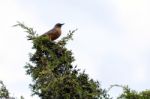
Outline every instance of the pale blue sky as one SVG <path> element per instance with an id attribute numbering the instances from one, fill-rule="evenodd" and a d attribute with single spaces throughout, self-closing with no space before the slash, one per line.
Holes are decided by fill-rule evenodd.
<path id="1" fill-rule="evenodd" d="M 141 91 L 141 90 L 150 89 L 150 80 L 148 76 L 150 75 L 150 60 L 149 62 L 150 56 L 150 14 L 150 1 L 148 0 L 41 0 L 12 0 L 14 1 L 6 0 L 0 0 L 0 10 L 1 14 L 0 19 L 1 34 L 0 39 L 0 80 L 4 81 L 11 93 L 11 95 L 17 96 L 22 95 L 26 97 L 26 99 L 34 99 L 30 97 L 31 92 L 28 86 L 29 83 L 31 83 L 31 78 L 25 75 L 25 70 L 23 67 L 28 60 L 28 53 L 32 51 L 31 48 L 31 43 L 26 40 L 26 34 L 20 29 L 10 27 L 18 21 L 24 21 L 28 25 L 32 27 L 36 30 L 38 34 L 41 34 L 52 28 L 55 23 L 60 22 L 66 23 L 65 24 L 62 29 L 63 33 L 62 37 L 66 35 L 69 31 L 78 28 L 78 31 L 74 35 L 74 40 L 68 44 L 68 48 L 72 50 L 74 54 L 78 68 L 85 69 L 89 76 L 100 82 L 103 88 L 107 88 L 113 84 L 119 84 L 128 85 L 133 89 Z M 112 97 L 117 95 L 122 91 L 118 88 L 111 89 Z"/>

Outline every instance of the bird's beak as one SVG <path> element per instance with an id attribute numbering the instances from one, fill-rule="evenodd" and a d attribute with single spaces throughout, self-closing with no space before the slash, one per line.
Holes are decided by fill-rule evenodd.
<path id="1" fill-rule="evenodd" d="M 66 24 L 64 23 L 60 24 L 62 25 Z"/>

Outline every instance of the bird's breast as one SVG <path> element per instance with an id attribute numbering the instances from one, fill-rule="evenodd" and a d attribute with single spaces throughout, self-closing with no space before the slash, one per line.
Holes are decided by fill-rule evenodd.
<path id="1" fill-rule="evenodd" d="M 60 29 L 56 29 L 54 32 L 49 34 L 50 39 L 53 40 L 57 39 L 61 34 L 61 30 Z"/>

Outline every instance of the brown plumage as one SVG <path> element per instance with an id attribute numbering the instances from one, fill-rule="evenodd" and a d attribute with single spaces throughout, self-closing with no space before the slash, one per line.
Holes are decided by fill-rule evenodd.
<path id="1" fill-rule="evenodd" d="M 48 39 L 53 41 L 54 40 L 55 40 L 60 37 L 61 33 L 61 29 L 62 25 L 63 25 L 65 24 L 58 23 L 54 26 L 55 27 L 42 35 L 42 36 L 46 35 L 50 38 Z"/>

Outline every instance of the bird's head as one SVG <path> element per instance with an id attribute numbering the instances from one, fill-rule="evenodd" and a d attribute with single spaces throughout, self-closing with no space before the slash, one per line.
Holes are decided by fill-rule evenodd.
<path id="1" fill-rule="evenodd" d="M 62 27 L 63 24 L 64 26 L 64 23 L 58 23 L 54 26 L 57 27 Z"/>

